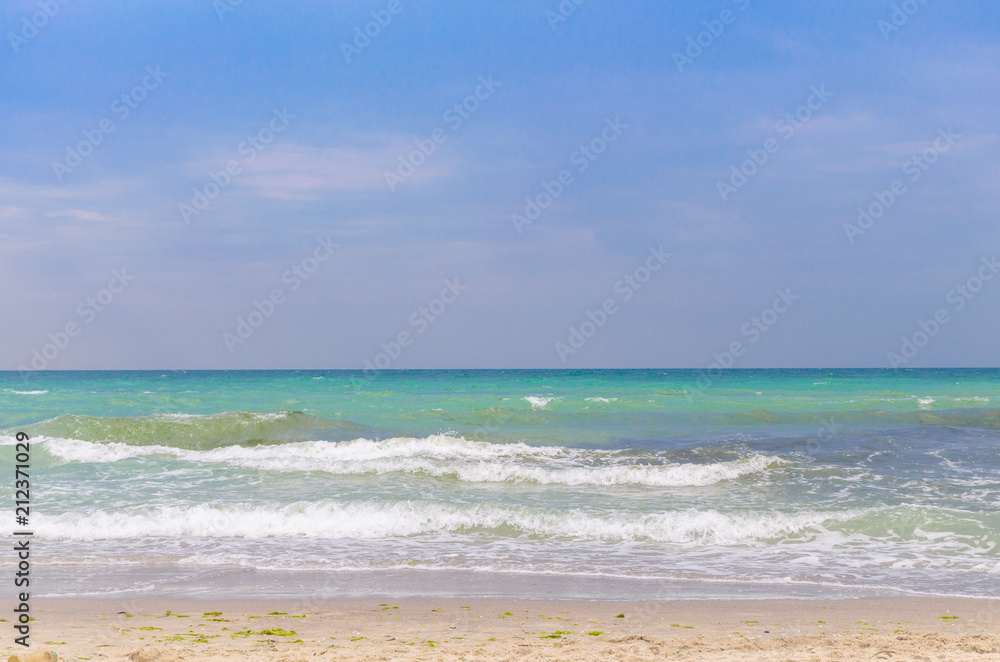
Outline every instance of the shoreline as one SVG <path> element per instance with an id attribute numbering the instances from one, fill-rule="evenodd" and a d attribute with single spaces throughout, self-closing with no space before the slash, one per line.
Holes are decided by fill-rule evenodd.
<path id="1" fill-rule="evenodd" d="M 944 598 L 991 600 L 987 595 L 929 595 L 891 587 L 823 584 L 807 582 L 778 582 L 699 578 L 665 578 L 432 568 L 324 570 L 266 570 L 226 567 L 179 568 L 175 565 L 156 566 L 46 566 L 39 586 L 34 596 L 39 599 L 81 599 L 110 600 L 156 598 L 175 600 L 294 600 L 306 594 L 316 599 L 498 599 L 591 600 L 593 596 L 612 601 L 734 600 L 902 598 Z M 109 586 L 122 587 L 113 593 L 106 591 Z"/>
<path id="2" fill-rule="evenodd" d="M 63 660 L 95 659 L 167 662 L 184 659 L 215 660 L 230 659 L 299 661 L 321 656 L 345 660 L 504 659 L 574 660 L 613 657 L 620 659 L 762 660 L 771 659 L 855 660 L 944 655 L 950 660 L 1000 660 L 1000 599 L 903 597 L 843 599 L 690 600 L 642 601 L 451 598 L 331 599 L 184 600 L 165 598 L 108 599 L 34 598 L 31 650 L 54 649 Z M 10 639 L 4 642 L 3 655 L 20 652 Z"/>

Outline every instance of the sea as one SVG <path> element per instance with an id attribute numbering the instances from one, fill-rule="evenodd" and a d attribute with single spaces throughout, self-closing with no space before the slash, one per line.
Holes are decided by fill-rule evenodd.
<path id="1" fill-rule="evenodd" d="M 0 485 L 9 531 L 31 530 L 32 595 L 54 597 L 175 597 L 502 596 L 590 599 L 794 598 L 923 595 L 994 597 L 1000 592 L 1000 369 L 859 370 L 737 370 L 127 371 L 0 373 Z M 14 522 L 16 433 L 30 437 L 30 518 L 26 527 Z M 14 575 L 15 553 L 0 554 L 0 574 Z"/>

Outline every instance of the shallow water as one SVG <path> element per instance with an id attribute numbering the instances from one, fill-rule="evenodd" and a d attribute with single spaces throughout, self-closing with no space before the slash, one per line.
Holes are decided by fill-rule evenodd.
<path id="1" fill-rule="evenodd" d="M 0 442 L 11 446 L 16 429 L 32 436 L 32 514 L 37 570 L 45 594 L 197 592 L 198 583 L 234 578 L 243 594 L 274 592 L 278 577 L 345 577 L 351 570 L 419 585 L 432 576 L 476 576 L 486 586 L 508 573 L 540 578 L 523 586 L 585 585 L 595 577 L 652 585 L 705 586 L 703 593 L 798 595 L 809 590 L 996 596 L 1000 576 L 1000 370 L 745 370 L 706 375 L 697 371 L 601 371 L 213 372 L 103 372 L 0 374 Z M 13 452 L 3 453 L 4 472 L 13 475 Z M 312 578 L 297 591 L 320 590 Z M 12 480 L 0 488 L 12 503 Z"/>

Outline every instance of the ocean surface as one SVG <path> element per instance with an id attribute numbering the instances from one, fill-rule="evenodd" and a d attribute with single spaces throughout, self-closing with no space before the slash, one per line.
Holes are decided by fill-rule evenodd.
<path id="1" fill-rule="evenodd" d="M 717 373 L 677 370 L 458 371 L 50 372 L 23 378 L 16 372 L 0 373 L 2 493 L 14 531 L 14 433 L 22 430 L 31 436 L 32 585 L 36 595 L 74 596 L 424 594 L 596 597 L 738 597 L 912 594 L 994 597 L 1000 592 L 1000 370 L 742 370 Z M 13 554 L 0 555 L 0 572 L 13 572 Z"/>

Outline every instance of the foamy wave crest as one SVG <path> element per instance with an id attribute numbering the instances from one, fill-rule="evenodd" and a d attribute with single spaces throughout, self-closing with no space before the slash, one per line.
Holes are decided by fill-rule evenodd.
<path id="1" fill-rule="evenodd" d="M 133 446 L 122 443 L 98 443 L 79 440 L 43 438 L 45 451 L 63 462 L 111 463 L 133 457 L 166 456 L 197 463 L 220 463 L 266 471 L 319 471 L 336 475 L 407 473 L 455 479 L 465 482 L 527 482 L 564 485 L 683 487 L 705 486 L 751 474 L 756 474 L 785 463 L 780 457 L 757 454 L 734 460 L 710 463 L 671 463 L 664 454 L 529 446 L 523 443 L 501 444 L 473 441 L 445 435 L 433 435 L 425 438 L 395 438 L 379 441 L 361 439 L 345 442 L 314 441 L 249 447 L 231 446 L 201 451 L 162 446 Z"/>
<path id="2" fill-rule="evenodd" d="M 4 389 L 3 388 L 4 392 L 21 395 L 43 395 L 48 393 L 48 390 L 41 390 L 23 391 L 12 389 Z"/>
<path id="3" fill-rule="evenodd" d="M 292 411 L 276 412 L 234 411 L 208 415 L 184 414 L 156 414 L 139 417 L 101 417 L 65 414 L 23 428 L 33 437 L 37 436 L 98 442 L 116 442 L 139 446 L 167 445 L 187 449 L 204 450 L 235 444 L 275 444 L 320 439 L 342 440 L 353 438 L 366 432 L 367 428 L 347 421 L 326 419 Z"/>
<path id="4" fill-rule="evenodd" d="M 553 401 L 560 398 L 555 397 L 533 396 L 527 396 L 522 398 L 529 403 L 532 409 L 539 409 L 543 408 Z"/>
<path id="5" fill-rule="evenodd" d="M 644 541 L 704 545 L 757 545 L 791 539 L 803 540 L 825 531 L 824 523 L 844 522 L 865 512 L 857 511 L 831 513 L 809 512 L 794 514 L 770 513 L 723 513 L 713 510 L 689 510 L 640 515 L 616 512 L 603 515 L 574 510 L 559 511 L 517 506 L 485 505 L 456 505 L 410 501 L 385 504 L 370 503 L 300 503 L 284 506 L 230 507 L 197 506 L 136 509 L 126 512 L 95 511 L 86 514 L 75 512 L 57 516 L 37 515 L 33 523 L 36 535 L 45 539 L 88 541 L 107 539 L 183 538 L 236 538 L 253 539 L 297 537 L 319 539 L 379 539 L 441 534 L 495 537 L 539 536 L 554 539 L 577 539 L 615 542 Z"/>

